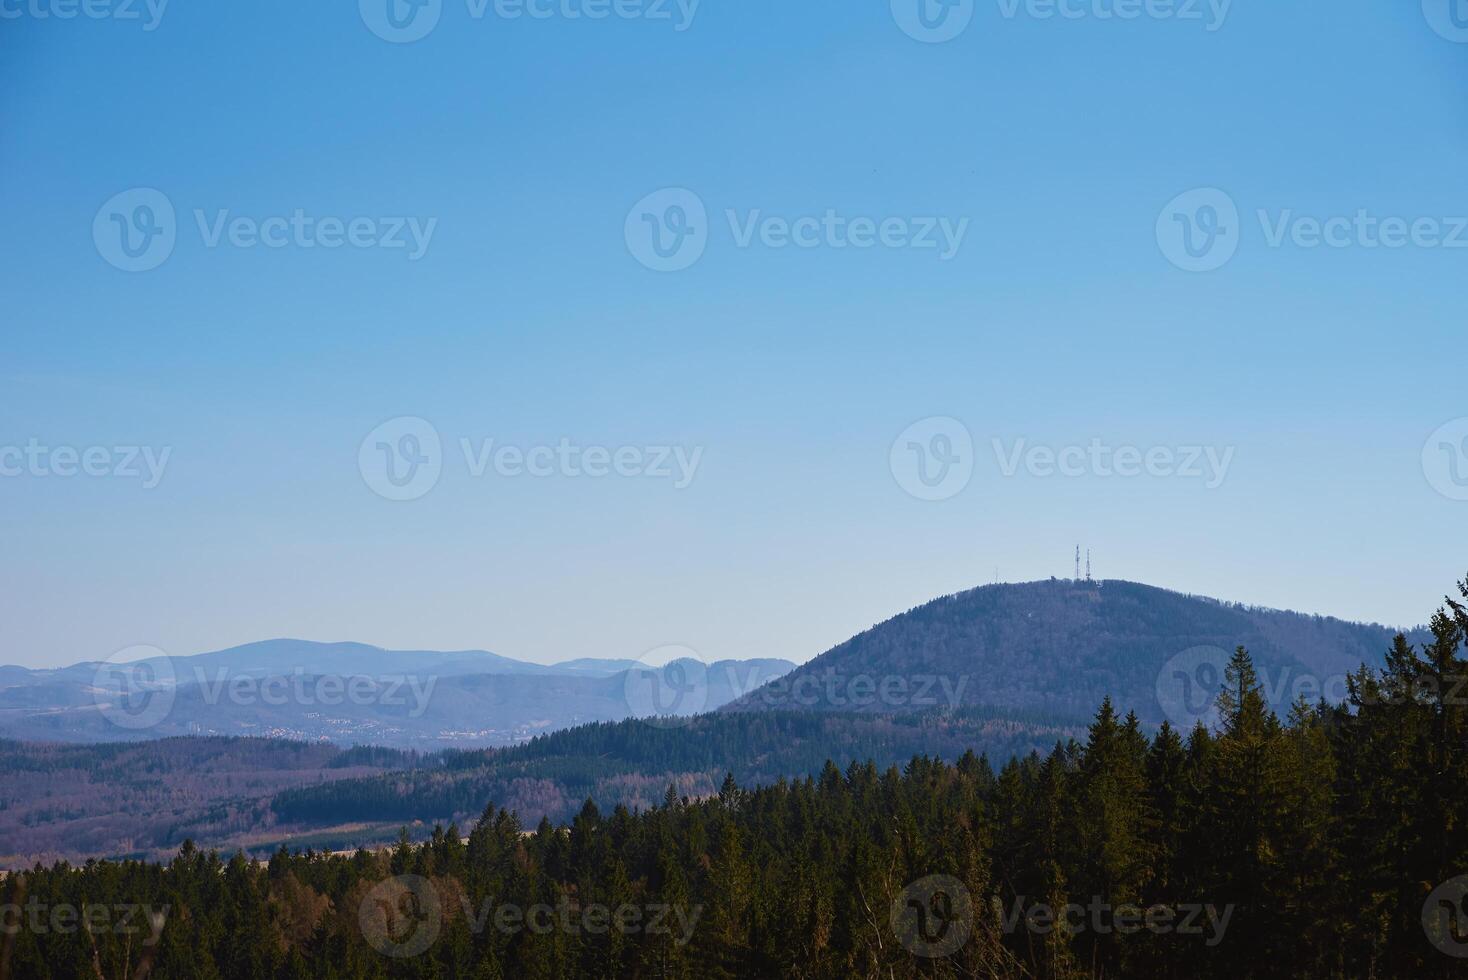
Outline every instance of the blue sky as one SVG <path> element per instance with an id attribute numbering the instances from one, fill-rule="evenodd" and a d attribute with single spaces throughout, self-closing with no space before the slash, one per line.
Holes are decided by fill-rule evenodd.
<path id="1" fill-rule="evenodd" d="M 810 656 L 905 607 L 976 584 L 1069 574 L 1075 543 L 1094 549 L 1097 574 L 1264 604 L 1400 624 L 1421 622 L 1464 568 L 1466 401 L 1456 367 L 1464 329 L 1463 182 L 1468 150 L 1468 37 L 1437 3 L 1290 5 L 1244 0 L 1122 20 L 1112 0 L 1070 0 L 1071 17 L 1045 17 L 1044 1 L 972 0 L 967 28 L 941 44 L 909 37 L 907 4 L 701 2 L 692 16 L 571 18 L 588 0 L 558 0 L 538 19 L 443 0 L 433 30 L 409 44 L 376 35 L 377 3 L 202 5 L 94 7 L 108 17 L 60 19 L 68 0 L 6 0 L 0 26 L 0 266 L 4 292 L 0 420 L 0 662 L 47 665 L 101 657 L 139 643 L 180 655 L 283 634 L 405 647 L 481 647 L 532 660 L 629 655 L 680 643 L 708 656 Z M 660 451 L 700 452 L 693 478 L 474 470 L 461 448 L 600 447 L 650 471 Z M 369 460 L 401 449 L 402 417 L 424 419 L 440 439 L 436 482 L 416 500 L 386 500 Z M 948 432 L 927 418 L 955 418 L 972 440 L 967 481 L 926 501 L 896 460 Z M 690 199 L 703 207 L 696 260 L 676 272 L 646 268 L 634 231 Z M 955 252 L 813 233 L 814 247 L 774 247 L 785 224 L 829 214 L 921 240 L 925 225 L 965 229 Z M 113 237 L 139 216 L 137 188 L 159 192 L 173 210 L 172 249 L 147 271 L 129 271 Z M 1134 477 L 1004 463 L 1014 452 L 1097 445 L 1165 461 Z M 1169 235 L 1221 200 L 1233 206 L 1212 271 L 1191 271 Z M 99 477 L 17 462 L 25 447 L 95 449 Z M 1194 447 L 1230 459 L 1220 481 L 1179 472 Z M 260 245 L 249 229 L 299 213 L 312 230 Z M 123 463 L 129 446 L 169 455 L 155 486 Z M 327 225 L 365 218 L 359 247 L 324 247 Z M 1417 229 L 1402 247 L 1371 247 L 1390 218 Z M 1314 246 L 1309 219 L 1331 220 L 1341 247 Z"/>

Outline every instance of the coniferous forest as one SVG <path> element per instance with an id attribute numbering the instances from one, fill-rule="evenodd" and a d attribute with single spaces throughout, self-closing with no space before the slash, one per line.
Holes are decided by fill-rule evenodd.
<path id="1" fill-rule="evenodd" d="M 661 806 L 603 813 L 590 801 L 567 826 L 527 826 L 490 802 L 472 829 L 436 828 L 430 840 L 370 854 L 278 853 L 266 863 L 202 852 L 189 843 L 167 864 L 95 862 L 35 868 L 0 880 L 0 978 L 131 980 L 370 978 L 902 977 L 1421 978 L 1468 976 L 1468 682 L 1468 588 L 1465 582 L 1432 620 L 1430 641 L 1416 647 L 1399 637 L 1380 670 L 1364 666 L 1351 677 L 1346 704 L 1297 702 L 1283 718 L 1269 708 L 1248 651 L 1236 651 L 1218 694 L 1218 726 L 1148 730 L 1124 707 L 1102 702 L 1084 738 L 1022 759 L 994 760 L 968 752 L 952 764 L 921 755 L 900 769 L 828 764 L 817 778 L 744 788 L 729 777 L 716 795 L 691 800 L 670 789 Z"/>

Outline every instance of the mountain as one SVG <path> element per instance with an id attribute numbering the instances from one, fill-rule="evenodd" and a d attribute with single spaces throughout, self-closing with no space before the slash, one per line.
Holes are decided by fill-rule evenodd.
<path id="1" fill-rule="evenodd" d="M 274 676 L 304 670 L 319 674 L 337 674 L 355 676 L 379 676 L 417 672 L 430 672 L 439 676 L 462 674 L 518 674 L 545 675 L 557 673 L 556 667 L 522 661 L 481 650 L 446 651 L 390 650 L 355 642 L 324 643 L 285 638 L 255 642 L 217 651 L 179 658 L 170 658 L 175 666 L 210 671 L 226 670 L 232 675 Z"/>
<path id="2" fill-rule="evenodd" d="M 322 642 L 283 638 L 253 642 L 212 652 L 178 657 L 146 658 L 133 663 L 157 664 L 166 659 L 174 674 L 200 676 L 226 671 L 229 676 L 278 676 L 301 672 L 379 677 L 429 672 L 438 676 L 481 674 L 546 676 L 571 673 L 607 676 L 636 666 L 639 661 L 585 658 L 547 665 L 518 660 L 482 650 L 439 651 L 423 650 L 392 650 L 357 642 Z M 0 666 L 0 689 L 51 682 L 92 681 L 102 661 L 85 661 L 59 668 L 35 669 L 10 665 Z"/>
<path id="3" fill-rule="evenodd" d="M 1241 644 L 1251 651 L 1272 704 L 1283 712 L 1296 697 L 1343 699 L 1345 675 L 1365 663 L 1379 666 L 1396 630 L 1382 626 L 1229 603 L 1126 581 L 1053 580 L 988 586 L 936 599 L 864 631 L 767 686 L 727 705 L 725 711 L 788 709 L 890 713 L 974 705 L 1072 716 L 1089 714 L 1106 695 L 1152 724 L 1166 719 L 1188 728 L 1197 720 L 1208 721 L 1228 654 Z M 1421 641 L 1420 631 L 1409 631 L 1410 640 Z"/>
<path id="4" fill-rule="evenodd" d="M 687 715 L 718 707 L 793 668 L 788 661 L 766 659 L 705 664 L 683 660 L 652 669 L 630 660 L 582 659 L 554 665 L 531 664 L 484 651 L 393 651 L 358 643 L 322 643 L 281 638 L 188 657 L 146 659 L 120 666 L 91 661 L 51 670 L 0 667 L 0 736 L 33 741 L 102 742 L 193 735 L 253 736 L 430 749 L 514 744 L 540 733 L 584 723 L 648 715 Z"/>
<path id="5" fill-rule="evenodd" d="M 439 766 L 285 790 L 271 802 L 272 812 L 284 827 L 362 826 L 374 821 L 443 821 L 466 818 L 485 799 L 536 817 L 569 818 L 589 796 L 601 807 L 652 807 L 669 784 L 693 798 L 714 793 L 726 772 L 742 785 L 813 775 L 828 758 L 840 769 L 857 760 L 899 765 L 920 754 L 956 761 L 965 750 L 988 753 L 996 762 L 1084 737 L 1088 723 L 1108 695 L 1122 714 L 1133 709 L 1146 724 L 1217 724 L 1209 710 L 1231 651 L 1240 644 L 1250 648 L 1267 694 L 1282 712 L 1297 693 L 1340 699 L 1346 675 L 1365 663 L 1379 666 L 1395 632 L 1388 627 L 1221 602 L 1132 582 L 1047 581 L 986 587 L 938 599 L 879 624 L 787 674 L 671 731 L 636 722 L 589 725 L 545 735 L 513 748 L 461 754 Z"/>
<path id="6" fill-rule="evenodd" d="M 141 745 L 0 745 L 0 770 L 19 774 L 15 791 L 0 787 L 0 839 L 10 839 L 12 865 L 49 855 L 164 853 L 185 837 L 262 854 L 284 842 L 336 849 L 393 839 L 404 822 L 420 834 L 435 822 L 470 819 L 490 801 L 515 809 L 528 821 L 569 819 L 590 796 L 601 807 L 649 808 L 661 801 L 669 784 L 692 798 L 715 793 L 727 772 L 743 785 L 814 775 L 829 759 L 841 770 L 856 760 L 901 765 L 919 754 L 955 761 L 966 751 L 987 752 L 996 763 L 1080 738 L 1104 695 L 1150 722 L 1192 723 L 1178 711 L 1204 705 L 1222 675 L 1216 660 L 1238 645 L 1249 646 L 1273 701 L 1287 700 L 1302 678 L 1330 684 L 1363 663 L 1379 664 L 1393 632 L 1386 627 L 1232 604 L 1127 582 L 1052 581 L 986 587 L 935 600 L 871 628 L 798 669 L 784 661 L 674 662 L 653 670 L 630 661 L 585 659 L 517 673 L 516 662 L 480 652 L 394 652 L 350 645 L 299 645 L 282 652 L 276 641 L 170 662 L 174 684 L 144 693 L 170 695 L 169 712 L 148 730 L 128 733 L 113 726 L 99 707 L 117 692 L 94 686 L 95 663 L 48 671 L 0 671 L 0 730 L 49 741 L 113 741 L 183 733 L 272 735 L 272 740 L 187 738 Z M 375 676 L 359 685 L 360 701 L 324 710 L 303 703 L 250 703 L 220 685 L 217 672 L 251 681 L 290 668 L 286 676 L 316 694 L 330 678 Z M 437 749 L 431 754 L 300 745 L 289 737 Z M 137 806 L 160 793 L 170 794 L 163 810 Z M 309 673 L 320 664 L 345 669 L 339 676 Z M 490 668 L 474 673 L 454 673 L 464 663 Z"/>

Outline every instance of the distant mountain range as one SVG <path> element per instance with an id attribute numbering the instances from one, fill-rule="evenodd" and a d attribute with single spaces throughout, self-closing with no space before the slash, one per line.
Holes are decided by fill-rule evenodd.
<path id="1" fill-rule="evenodd" d="M 125 666 L 88 662 L 50 670 L 0 666 L 0 737 L 42 741 L 100 742 L 187 735 L 256 736 L 421 748 L 504 746 L 574 725 L 656 715 L 687 716 L 707 711 L 787 710 L 895 714 L 972 707 L 1067 719 L 1088 716 L 1105 695 L 1151 724 L 1209 722 L 1224 663 L 1236 645 L 1249 647 L 1273 706 L 1283 714 L 1295 697 L 1341 699 L 1346 675 L 1364 663 L 1379 664 L 1395 630 L 1384 626 L 1227 603 L 1130 582 L 1055 580 L 987 586 L 933 600 L 867 630 L 797 668 L 785 660 L 724 661 L 709 665 L 683 659 L 653 669 L 632 660 L 585 658 L 552 665 L 535 664 L 480 650 L 398 652 L 364 644 L 275 639 L 194 656 L 149 660 Z"/>
<path id="2" fill-rule="evenodd" d="M 1251 649 L 1266 695 L 1281 712 L 1300 694 L 1309 700 L 1342 698 L 1345 678 L 1363 664 L 1380 665 L 1395 633 L 1391 628 L 1227 603 L 1133 583 L 1052 580 L 1024 584 L 988 586 L 938 599 L 886 621 L 719 709 L 688 720 L 676 731 L 653 731 L 635 721 L 585 726 L 537 738 L 525 746 L 448 757 L 413 769 L 283 790 L 269 804 L 276 820 L 296 833 L 383 823 L 375 832 L 386 835 L 398 822 L 468 820 L 489 800 L 532 818 L 568 819 L 589 795 L 603 808 L 653 806 L 669 784 L 692 796 L 711 794 L 727 772 L 743 785 L 813 775 L 829 758 L 839 769 L 867 759 L 900 766 L 921 753 L 955 761 L 965 750 L 988 753 L 997 766 L 1016 753 L 1043 752 L 1068 739 L 1081 740 L 1102 699 L 1110 695 L 1120 713 L 1134 711 L 1150 727 L 1167 720 L 1182 728 L 1217 723 L 1211 712 L 1229 655 L 1240 644 Z"/>
<path id="3" fill-rule="evenodd" d="M 727 772 L 746 785 L 815 773 L 828 758 L 840 767 L 861 759 L 899 765 L 919 753 L 954 759 L 968 749 L 990 753 L 996 764 L 1083 734 L 1105 695 L 1149 724 L 1211 722 L 1207 708 L 1222 681 L 1222 661 L 1239 644 L 1250 648 L 1271 701 L 1281 710 L 1297 694 L 1337 698 L 1347 672 L 1380 663 L 1395 631 L 1385 626 L 1237 605 L 1128 582 L 1049 581 L 984 587 L 934 600 L 873 627 L 798 668 L 783 660 L 673 662 L 654 670 L 630 660 L 583 659 L 549 666 L 526 663 L 482 651 L 390 651 L 364 645 L 275 640 L 192 657 L 144 663 L 121 676 L 94 662 L 49 671 L 0 666 L 0 737 L 53 742 L 119 742 L 191 734 L 267 735 L 278 741 L 197 739 L 93 747 L 0 744 L 0 772 L 10 768 L 15 788 L 0 780 L 0 838 L 13 842 L 0 863 L 21 866 L 41 857 L 167 852 L 184 838 L 265 852 L 285 842 L 336 849 L 393 839 L 404 822 L 421 835 L 434 821 L 471 820 L 489 801 L 518 810 L 526 820 L 568 818 L 589 795 L 602 806 L 651 807 L 671 785 L 694 797 L 714 792 Z M 334 750 L 284 739 L 449 750 L 423 756 L 387 749 Z M 129 730 L 131 717 L 153 723 Z"/>
<path id="4" fill-rule="evenodd" d="M 1249 648 L 1273 706 L 1283 714 L 1295 698 L 1344 700 L 1346 675 L 1366 663 L 1378 667 L 1397 630 L 1389 627 L 1228 603 L 1128 581 L 1055 580 L 987 586 L 936 599 L 874 626 L 721 710 L 748 711 L 776 708 L 873 713 L 898 713 L 976 705 L 1069 717 L 1090 715 L 1105 695 L 1151 724 L 1167 719 L 1186 728 L 1199 719 L 1208 723 L 1228 655 L 1239 645 Z M 1421 643 L 1425 632 L 1410 629 L 1408 638 Z"/>
<path id="5" fill-rule="evenodd" d="M 278 638 L 189 657 L 152 658 L 124 664 L 85 662 L 51 670 L 0 666 L 0 737 L 37 741 L 86 742 L 124 741 L 187 735 L 256 736 L 430 749 L 516 744 L 540 733 L 586 723 L 657 714 L 686 715 L 714 709 L 793 668 L 792 662 L 773 659 L 703 663 L 684 659 L 653 667 L 634 660 L 585 658 L 552 665 L 528 663 L 485 651 L 394 651 L 359 643 L 324 643 Z"/>

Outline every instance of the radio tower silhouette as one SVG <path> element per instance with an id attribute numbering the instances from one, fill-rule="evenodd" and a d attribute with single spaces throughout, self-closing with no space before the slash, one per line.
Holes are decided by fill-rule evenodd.
<path id="1" fill-rule="evenodd" d="M 1077 544 L 1075 554 L 1075 573 L 1074 580 L 1079 582 L 1081 575 L 1081 548 Z"/>
<path id="2" fill-rule="evenodd" d="M 1091 561 L 1091 554 L 1090 549 L 1087 549 L 1086 554 L 1086 579 L 1087 583 L 1092 582 Z"/>

